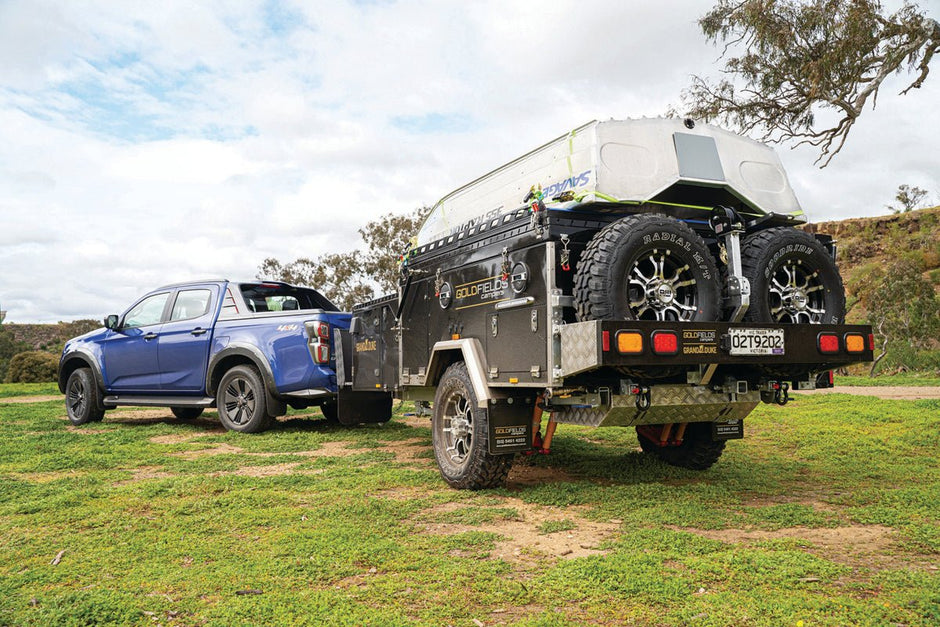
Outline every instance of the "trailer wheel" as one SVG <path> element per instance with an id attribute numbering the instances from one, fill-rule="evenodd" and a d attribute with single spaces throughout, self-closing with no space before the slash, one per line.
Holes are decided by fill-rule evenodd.
<path id="1" fill-rule="evenodd" d="M 644 452 L 656 455 L 660 459 L 670 465 L 695 470 L 706 470 L 716 463 L 721 456 L 727 443 L 723 440 L 712 440 L 711 423 L 690 423 L 687 427 L 681 444 L 677 446 L 661 446 L 657 443 L 650 440 L 637 429 L 637 434 L 641 447 Z"/>
<path id="2" fill-rule="evenodd" d="M 91 422 L 97 422 L 102 420 L 104 416 L 104 411 L 98 408 L 99 390 L 93 374 L 90 368 L 78 368 L 71 373 L 66 384 L 66 396 L 65 401 L 68 418 L 73 425 L 81 425 Z"/>
<path id="3" fill-rule="evenodd" d="M 253 366 L 239 365 L 228 370 L 220 381 L 217 402 L 219 418 L 225 428 L 229 430 L 247 433 L 261 432 L 269 426 L 273 418 L 268 412 L 264 384 L 259 373 Z"/>
<path id="4" fill-rule="evenodd" d="M 492 455 L 488 449 L 488 410 L 477 407 L 477 399 L 465 364 L 460 361 L 447 368 L 442 377 L 435 396 L 432 424 L 432 438 L 435 457 L 442 476 L 450 486 L 460 489 L 478 489 L 498 487 L 504 483 L 512 464 L 513 455 Z"/>
<path id="5" fill-rule="evenodd" d="M 181 420 L 193 420 L 201 416 L 204 410 L 199 407 L 171 407 L 171 410 L 175 417 Z"/>
<path id="6" fill-rule="evenodd" d="M 742 247 L 742 260 L 743 272 L 751 287 L 750 306 L 745 316 L 746 321 L 785 324 L 838 324 L 843 322 L 845 314 L 845 300 L 843 283 L 837 267 L 823 245 L 808 233 L 789 227 L 779 227 L 765 230 L 745 238 Z"/>

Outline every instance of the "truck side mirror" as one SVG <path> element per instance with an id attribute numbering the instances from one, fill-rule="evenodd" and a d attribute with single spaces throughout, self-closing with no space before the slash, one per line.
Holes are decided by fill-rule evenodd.
<path id="1" fill-rule="evenodd" d="M 104 320 L 104 326 L 108 329 L 115 330 L 118 326 L 119 316 L 113 314 L 107 316 Z"/>

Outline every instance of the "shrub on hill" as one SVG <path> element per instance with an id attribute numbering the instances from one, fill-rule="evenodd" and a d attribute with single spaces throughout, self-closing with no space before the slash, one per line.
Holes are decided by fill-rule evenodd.
<path id="1" fill-rule="evenodd" d="M 58 358 L 53 354 L 42 351 L 29 351 L 16 354 L 10 361 L 4 381 L 6 383 L 40 383 L 56 381 L 57 377 Z"/>

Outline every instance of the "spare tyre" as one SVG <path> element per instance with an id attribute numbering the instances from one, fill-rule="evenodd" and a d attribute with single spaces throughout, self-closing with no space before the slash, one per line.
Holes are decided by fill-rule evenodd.
<path id="1" fill-rule="evenodd" d="M 843 282 L 834 261 L 824 246 L 811 235 L 790 227 L 778 227 L 759 232 L 745 238 L 742 245 L 742 267 L 744 276 L 749 280 L 751 291 L 749 308 L 745 316 L 745 321 L 785 324 L 838 324 L 843 322 L 845 314 L 845 300 Z"/>
<path id="2" fill-rule="evenodd" d="M 573 293 L 578 321 L 605 319 L 674 321 L 687 322 L 718 320 L 720 306 L 719 275 L 715 264 L 702 238 L 684 223 L 660 214 L 639 214 L 626 217 L 608 225 L 590 240 L 577 265 Z"/>

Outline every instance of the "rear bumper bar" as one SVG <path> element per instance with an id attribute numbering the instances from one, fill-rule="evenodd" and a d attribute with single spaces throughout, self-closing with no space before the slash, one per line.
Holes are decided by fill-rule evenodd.
<path id="1" fill-rule="evenodd" d="M 868 362 L 873 360 L 872 331 L 870 325 L 785 325 L 717 322 L 695 323 L 640 321 L 588 321 L 558 326 L 559 356 L 555 376 L 565 377 L 607 366 L 626 368 L 723 365 L 772 367 L 783 366 L 806 366 L 807 370 L 820 371 L 855 363 Z M 732 354 L 732 335 L 747 329 L 777 330 L 783 332 L 783 346 L 774 354 L 746 355 Z M 653 337 L 658 334 L 674 335 L 674 350 L 657 351 Z M 633 334 L 631 342 L 621 341 L 621 334 Z M 858 351 L 859 335 L 862 342 L 862 349 Z M 673 342 L 664 342 L 671 347 Z"/>

